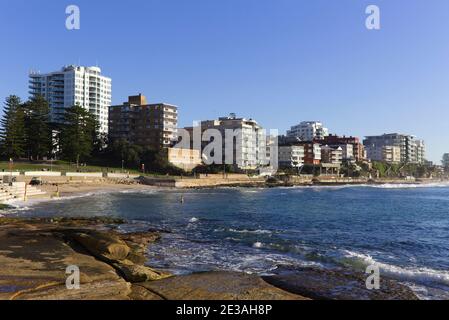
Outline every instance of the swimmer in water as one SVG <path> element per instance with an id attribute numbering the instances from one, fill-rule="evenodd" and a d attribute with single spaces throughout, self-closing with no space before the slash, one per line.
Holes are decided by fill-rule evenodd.
<path id="1" fill-rule="evenodd" d="M 184 196 L 181 196 L 181 197 L 180 201 L 182 205 L 184 202 Z"/>

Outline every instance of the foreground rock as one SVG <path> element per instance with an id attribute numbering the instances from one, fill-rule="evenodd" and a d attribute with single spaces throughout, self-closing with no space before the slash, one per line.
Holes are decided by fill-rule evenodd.
<path id="1" fill-rule="evenodd" d="M 16 219 L 0 218 L 0 283 L 0 299 L 27 299 L 66 300 L 76 299 L 85 300 L 105 300 L 109 299 L 128 300 L 192 299 L 196 300 L 215 299 L 263 300 L 286 299 L 292 300 L 305 299 L 300 296 L 276 288 L 262 280 L 260 277 L 237 273 L 215 272 L 195 274 L 186 276 L 172 277 L 167 273 L 144 266 L 146 246 L 160 238 L 157 232 L 121 234 L 113 230 L 122 220 L 102 218 L 88 219 Z M 66 267 L 76 265 L 80 271 L 80 290 L 68 290 L 66 286 Z"/>
<path id="2" fill-rule="evenodd" d="M 173 277 L 157 281 L 141 283 L 133 285 L 133 291 L 138 293 L 140 297 L 149 300 L 159 299 L 176 300 L 306 300 L 304 297 L 284 291 L 269 284 L 257 276 L 234 272 L 205 272 L 182 276 Z M 144 292 L 148 292 L 147 296 L 141 294 Z"/>
<path id="3" fill-rule="evenodd" d="M 366 275 L 349 269 L 331 270 L 327 270 L 312 268 L 308 268 L 288 269 L 287 268 L 278 270 L 279 275 L 263 277 L 265 281 L 275 286 L 296 294 L 302 295 L 319 300 L 416 300 L 418 299 L 411 289 L 392 280 L 382 277 L 380 279 L 380 290 L 368 290 L 366 287 Z"/>
<path id="4" fill-rule="evenodd" d="M 128 299 L 131 292 L 131 282 L 138 282 L 165 278 L 170 275 L 152 269 L 143 265 L 144 257 L 143 243 L 129 241 L 120 238 L 120 234 L 116 233 L 110 225 L 122 221 L 107 219 L 38 219 L 26 220 L 5 218 L 0 220 L 0 294 L 0 299 Z M 74 264 L 80 269 L 80 290 L 67 290 L 66 285 L 67 276 L 65 272 L 66 268 Z M 148 235 L 147 239 L 158 239 L 157 235 Z M 143 237 L 134 237 L 134 241 L 143 241 Z M 128 235 L 124 238 L 128 239 L 133 235 Z M 106 231 L 98 231 L 94 229 L 102 229 Z"/>
<path id="5" fill-rule="evenodd" d="M 42 222 L 37 225 L 28 221 L 9 221 L 3 220 L 0 224 L 0 275 L 0 299 L 126 299 L 130 291 L 130 284 L 117 274 L 114 268 L 97 260 L 92 256 L 74 249 L 66 243 L 52 231 L 53 225 Z M 66 278 L 65 269 L 71 265 L 76 265 L 80 268 L 81 276 L 82 290 L 66 290 Z"/>

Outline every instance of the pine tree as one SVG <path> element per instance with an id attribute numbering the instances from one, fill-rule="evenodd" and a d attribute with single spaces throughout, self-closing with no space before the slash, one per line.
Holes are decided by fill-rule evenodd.
<path id="1" fill-rule="evenodd" d="M 8 158 L 19 158 L 24 156 L 25 144 L 25 126 L 24 121 L 25 113 L 20 98 L 14 95 L 12 95 L 6 98 L 3 117 L 0 121 L 1 126 L 0 133 L 0 143 L 2 155 Z"/>
<path id="2" fill-rule="evenodd" d="M 24 105 L 25 111 L 25 122 L 26 144 L 26 148 L 27 154 L 30 159 L 38 160 L 50 155 L 52 150 L 52 134 L 50 126 L 50 108 L 48 103 L 42 96 L 38 95 L 30 100 Z"/>
<path id="3" fill-rule="evenodd" d="M 62 158 L 78 163 L 83 162 L 91 158 L 95 146 L 97 142 L 96 140 L 98 136 L 97 129 L 98 131 L 98 123 L 94 116 L 82 107 L 79 104 L 65 110 L 64 119 L 64 123 L 61 127 L 59 135 L 59 144 L 61 151 Z"/>

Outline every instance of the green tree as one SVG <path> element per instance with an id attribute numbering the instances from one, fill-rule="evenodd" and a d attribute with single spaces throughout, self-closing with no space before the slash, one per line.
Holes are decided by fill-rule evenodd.
<path id="1" fill-rule="evenodd" d="M 12 95 L 6 98 L 3 117 L 0 121 L 1 126 L 0 135 L 0 143 L 2 155 L 11 158 L 16 158 L 24 156 L 25 144 L 25 127 L 24 118 L 25 116 L 23 107 L 20 98 L 14 95 Z"/>
<path id="2" fill-rule="evenodd" d="M 60 128 L 59 139 L 60 152 L 63 159 L 77 163 L 86 161 L 91 158 L 95 147 L 98 142 L 98 122 L 94 116 L 82 107 L 79 104 L 65 110 L 63 123 Z"/>
<path id="3" fill-rule="evenodd" d="M 140 166 L 141 162 L 141 156 L 144 149 L 140 146 L 131 144 L 124 139 L 119 139 L 112 142 L 110 156 L 110 158 L 115 160 L 117 165 L 121 165 L 122 160 L 125 167 L 131 167 L 135 168 Z"/>
<path id="4" fill-rule="evenodd" d="M 50 125 L 50 108 L 48 103 L 42 96 L 38 95 L 29 101 L 24 105 L 25 111 L 25 115 L 26 149 L 28 157 L 32 160 L 38 160 L 50 155 L 52 150 L 52 133 Z"/>

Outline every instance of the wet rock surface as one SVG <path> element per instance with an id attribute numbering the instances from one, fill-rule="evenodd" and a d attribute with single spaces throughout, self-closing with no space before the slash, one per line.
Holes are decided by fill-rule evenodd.
<path id="1" fill-rule="evenodd" d="M 152 293 L 149 297 L 152 301 L 154 297 L 171 300 L 308 300 L 301 296 L 284 291 L 269 284 L 257 276 L 234 272 L 205 272 L 188 275 L 172 277 L 162 280 L 137 284 Z"/>
<path id="2" fill-rule="evenodd" d="M 380 290 L 370 290 L 366 288 L 366 279 L 369 275 L 349 269 L 329 270 L 314 268 L 297 268 L 293 269 L 287 268 L 282 268 L 277 270 L 277 275 L 263 277 L 264 280 L 273 285 L 289 292 L 309 297 L 318 300 L 417 300 L 418 298 L 411 289 L 393 280 L 380 276 Z"/>

